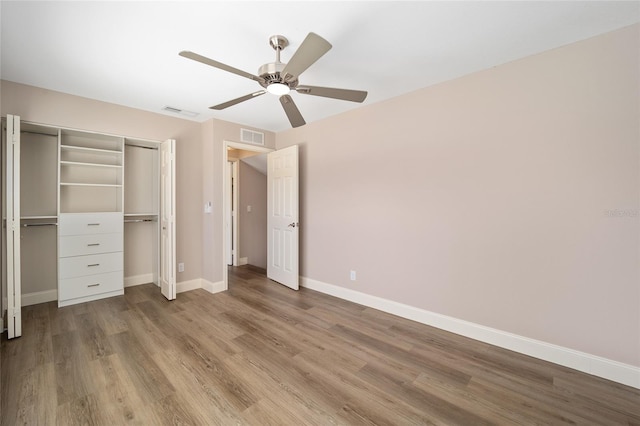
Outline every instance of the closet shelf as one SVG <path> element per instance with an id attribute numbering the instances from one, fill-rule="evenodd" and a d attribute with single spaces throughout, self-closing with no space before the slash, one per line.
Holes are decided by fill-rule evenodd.
<path id="1" fill-rule="evenodd" d="M 158 216 L 158 213 L 124 213 L 124 217 L 139 217 L 154 216 Z"/>
<path id="2" fill-rule="evenodd" d="M 61 166 L 62 165 L 80 166 L 97 167 L 110 168 L 114 168 L 118 169 L 123 167 L 120 165 L 116 165 L 97 163 L 82 162 L 68 161 L 60 161 Z"/>
<path id="3" fill-rule="evenodd" d="M 87 183 L 76 183 L 66 182 L 62 182 L 61 181 L 60 186 L 71 186 L 92 187 L 108 187 L 121 188 L 123 184 L 109 184 Z"/>
<path id="4" fill-rule="evenodd" d="M 123 152 L 120 150 L 112 150 L 95 148 L 91 148 L 79 146 L 69 145 L 60 145 L 61 150 L 71 151 L 90 152 L 98 153 L 111 154 L 122 155 Z"/>

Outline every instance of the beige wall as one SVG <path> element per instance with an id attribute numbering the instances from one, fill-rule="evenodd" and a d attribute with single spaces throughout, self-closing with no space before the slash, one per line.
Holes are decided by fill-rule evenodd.
<path id="1" fill-rule="evenodd" d="M 0 115 L 12 114 L 19 115 L 22 120 L 99 132 L 116 134 L 133 138 L 159 140 L 176 139 L 177 249 L 177 262 L 185 262 L 185 272 L 178 273 L 177 282 L 203 278 L 213 283 L 222 281 L 222 226 L 223 222 L 222 207 L 222 169 L 224 141 L 240 142 L 240 128 L 265 132 L 265 147 L 275 148 L 275 134 L 247 126 L 214 119 L 201 123 L 140 110 L 2 80 L 0 88 L 1 98 Z M 212 201 L 214 211 L 210 214 L 204 214 L 204 203 Z"/>
<path id="2" fill-rule="evenodd" d="M 266 269 L 267 265 L 267 176 L 243 162 L 239 160 L 239 204 L 238 208 L 239 226 L 239 258 L 248 258 L 248 264 Z M 247 206 L 251 206 L 251 212 L 247 212 Z"/>
<path id="3" fill-rule="evenodd" d="M 378 103 L 277 135 L 277 148 L 300 143 L 301 193 L 301 275 L 317 280 L 640 367 L 639 183 L 639 33 L 637 25 Z M 357 270 L 357 282 L 349 281 L 349 270 Z"/>

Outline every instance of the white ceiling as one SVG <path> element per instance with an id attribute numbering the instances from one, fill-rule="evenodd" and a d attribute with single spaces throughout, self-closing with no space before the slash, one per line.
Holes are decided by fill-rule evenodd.
<path id="1" fill-rule="evenodd" d="M 268 94 L 220 111 L 212 111 L 208 107 L 261 89 L 256 82 L 177 56 L 181 50 L 190 50 L 256 75 L 259 66 L 276 58 L 268 42 L 269 35 L 283 34 L 291 43 L 282 55 L 282 61 L 286 63 L 309 31 L 315 32 L 333 44 L 333 48 L 301 76 L 300 84 L 367 90 L 369 94 L 365 105 L 626 26 L 640 21 L 640 1 L 498 2 L 241 2 L 21 2 L 2 1 L 0 5 L 1 23 L 1 78 L 8 80 L 160 113 L 165 105 L 199 113 L 193 120 L 203 121 L 213 117 L 273 131 L 291 127 L 277 99 Z M 308 123 L 361 106 L 354 103 L 293 93 L 293 98 Z"/>

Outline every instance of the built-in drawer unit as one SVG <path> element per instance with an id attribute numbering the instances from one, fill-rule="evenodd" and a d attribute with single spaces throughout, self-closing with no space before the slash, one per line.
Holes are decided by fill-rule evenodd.
<path id="1" fill-rule="evenodd" d="M 123 286 L 123 275 L 122 271 L 118 271 L 101 274 L 64 279 L 60 281 L 59 300 L 67 300 L 97 295 L 104 293 L 122 290 Z"/>
<path id="2" fill-rule="evenodd" d="M 65 306 L 117 295 L 124 293 L 123 284 L 123 226 L 123 213 L 70 213 L 60 214 L 58 230 L 58 306 Z"/>
<path id="3" fill-rule="evenodd" d="M 61 236 L 59 240 L 59 255 L 61 258 L 73 256 L 87 255 L 123 251 L 123 233 L 117 234 L 103 234 L 85 235 Z"/>
<path id="4" fill-rule="evenodd" d="M 72 213 L 70 214 L 61 214 L 59 221 L 59 236 L 94 234 L 123 233 L 123 213 Z"/>
<path id="5" fill-rule="evenodd" d="M 110 253 L 81 256 L 66 257 L 59 260 L 59 275 L 60 279 L 65 279 L 82 276 L 100 274 L 108 272 L 123 271 L 123 252 L 116 252 Z"/>

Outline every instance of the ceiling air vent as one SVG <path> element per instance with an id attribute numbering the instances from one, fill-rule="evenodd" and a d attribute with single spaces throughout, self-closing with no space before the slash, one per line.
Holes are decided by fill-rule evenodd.
<path id="1" fill-rule="evenodd" d="M 241 129 L 241 142 L 248 143 L 258 145 L 264 145 L 264 133 L 252 131 L 247 129 Z"/>
<path id="2" fill-rule="evenodd" d="M 166 106 L 161 109 L 164 111 L 171 112 L 171 113 L 183 115 L 189 117 L 195 117 L 199 115 L 199 113 L 183 110 L 182 109 L 169 106 Z"/>

